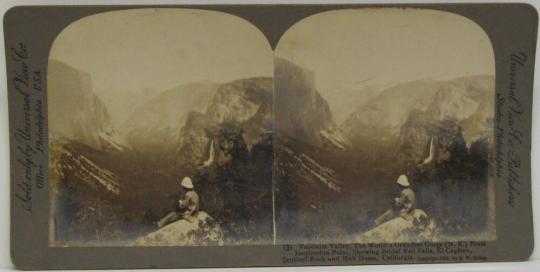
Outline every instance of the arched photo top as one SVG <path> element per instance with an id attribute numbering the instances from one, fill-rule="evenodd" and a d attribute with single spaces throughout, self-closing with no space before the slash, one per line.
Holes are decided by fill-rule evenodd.
<path id="1" fill-rule="evenodd" d="M 323 89 L 372 77 L 371 83 L 377 82 L 385 84 L 421 79 L 444 79 L 472 75 L 495 75 L 494 51 L 489 37 L 479 25 L 470 19 L 450 12 L 415 8 L 359 8 L 322 12 L 305 18 L 295 24 L 284 33 L 276 46 L 275 55 L 293 62 L 314 72 L 317 78 L 317 87 Z"/>
<path id="2" fill-rule="evenodd" d="M 50 50 L 49 59 L 58 60 L 85 71 L 92 75 L 95 91 L 99 93 L 105 88 L 114 88 L 121 84 L 123 88 L 146 86 L 152 86 L 156 88 L 165 88 L 188 82 L 207 80 L 218 82 L 224 82 L 240 78 L 260 76 L 272 76 L 272 50 L 266 38 L 259 29 L 245 19 L 223 12 L 195 9 L 163 8 L 145 8 L 105 12 L 85 17 L 70 24 L 57 36 Z"/>

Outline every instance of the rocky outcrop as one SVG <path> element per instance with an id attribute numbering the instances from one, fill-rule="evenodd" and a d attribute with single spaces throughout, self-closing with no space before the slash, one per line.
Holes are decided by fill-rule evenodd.
<path id="1" fill-rule="evenodd" d="M 219 125 L 214 122 L 204 114 L 192 112 L 187 117 L 184 127 L 180 131 L 178 137 L 175 141 L 176 148 L 170 151 L 175 156 L 178 163 L 192 167 L 196 167 L 208 157 L 210 152 L 210 144 L 213 137 L 218 133 Z"/>
<path id="2" fill-rule="evenodd" d="M 335 126 L 330 108 L 328 104 L 316 89 L 315 84 L 315 78 L 313 72 L 299 66 L 287 60 L 279 58 L 275 58 L 275 66 L 274 71 L 275 81 L 275 123 L 276 133 L 302 141 L 314 145 L 322 145 L 322 138 L 321 131 L 332 131 Z"/>
<path id="3" fill-rule="evenodd" d="M 90 75 L 71 66 L 56 60 L 50 60 L 48 67 L 48 122 L 51 138 L 56 139 L 67 139 L 81 143 L 96 149 L 107 150 L 111 149 L 122 150 L 128 146 L 118 134 L 112 124 L 107 109 L 103 103 L 93 92 Z"/>
<path id="4" fill-rule="evenodd" d="M 341 192 L 341 183 L 336 172 L 332 169 L 319 163 L 312 157 L 304 153 L 294 151 L 294 150 L 286 146 L 281 146 L 275 150 L 278 159 L 277 163 L 277 167 L 275 171 L 277 176 L 282 177 L 287 176 L 287 182 L 296 182 L 302 184 L 307 184 L 311 187 L 317 188 L 316 191 L 323 192 L 329 191 L 334 192 Z"/>
<path id="5" fill-rule="evenodd" d="M 221 85 L 206 112 L 206 116 L 216 124 L 236 126 L 243 130 L 244 137 L 249 148 L 261 140 L 262 135 L 272 130 L 273 126 L 272 118 L 273 92 L 273 82 L 271 78 L 264 78 L 251 78 L 233 81 Z"/>
<path id="6" fill-rule="evenodd" d="M 416 242 L 425 241 L 428 239 L 420 239 L 416 229 L 412 221 L 408 221 L 400 217 L 397 217 L 378 226 L 373 229 L 366 232 L 355 237 L 353 241 L 356 243 L 393 243 Z"/>
<path id="7" fill-rule="evenodd" d="M 455 122 L 449 120 L 437 122 L 433 122 L 425 119 L 429 116 L 419 112 L 414 112 L 409 115 L 407 122 L 402 127 L 397 143 L 398 147 L 395 152 L 395 156 L 402 166 L 415 166 L 422 163 L 423 160 L 430 155 L 432 156 L 431 164 L 438 164 L 452 160 L 464 160 L 467 155 L 467 146 L 462 127 Z"/>
<path id="8" fill-rule="evenodd" d="M 150 233 L 136 240 L 131 246 L 202 246 L 223 245 L 223 235 L 220 226 L 216 224 L 214 220 L 205 211 L 199 211 L 198 221 L 192 222 L 182 219 L 165 226 L 158 230 Z"/>
<path id="9" fill-rule="evenodd" d="M 363 233 L 357 235 L 353 238 L 353 242 L 358 243 L 397 243 L 412 242 L 435 241 L 439 238 L 439 233 L 434 221 L 430 219 L 424 211 L 418 209 L 413 212 L 412 219 L 408 220 L 402 217 L 398 216 L 371 229 Z"/>
<path id="10" fill-rule="evenodd" d="M 176 147 L 175 159 L 183 164 L 199 164 L 208 159 L 211 147 L 210 143 L 214 140 L 216 157 L 222 156 L 220 148 L 221 144 L 219 138 L 222 131 L 231 129 L 239 130 L 248 148 L 261 141 L 262 136 L 272 130 L 272 78 L 252 78 L 234 81 L 220 85 L 215 94 L 212 98 L 206 111 L 202 113 L 190 112 L 180 130 L 178 136 L 173 142 Z"/>
<path id="11" fill-rule="evenodd" d="M 280 234 L 278 239 L 284 242 L 299 241 L 306 241 L 325 231 L 333 220 L 335 214 L 331 210 L 336 199 L 342 192 L 342 181 L 339 172 L 334 169 L 331 163 L 333 155 L 346 151 L 349 145 L 347 139 L 337 130 L 329 105 L 316 88 L 315 77 L 314 73 L 285 59 L 275 58 L 274 65 L 275 119 L 275 139 L 273 147 L 275 156 L 273 177 L 275 194 L 276 231 Z M 324 222 L 319 222 L 324 218 Z"/>
<path id="12" fill-rule="evenodd" d="M 123 130 L 128 141 L 140 152 L 154 154 L 160 159 L 164 159 L 193 168 L 207 159 L 210 148 L 210 142 L 216 139 L 221 127 L 228 126 L 240 128 L 249 148 L 261 140 L 262 135 L 272 130 L 272 78 L 261 78 L 244 79 L 218 84 L 205 82 L 185 85 L 166 91 L 145 104 L 135 111 L 124 125 Z"/>
<path id="13" fill-rule="evenodd" d="M 444 121 L 452 121 L 463 127 L 465 140 L 469 144 L 487 135 L 492 127 L 494 95 L 494 76 L 471 76 L 444 81 L 422 80 L 399 84 L 384 91 L 361 106 L 340 126 L 345 135 L 352 139 L 358 144 L 388 142 L 396 139 L 402 131 L 403 126 L 410 122 L 410 118 L 423 118 L 423 122 L 427 125 L 431 125 Z"/>

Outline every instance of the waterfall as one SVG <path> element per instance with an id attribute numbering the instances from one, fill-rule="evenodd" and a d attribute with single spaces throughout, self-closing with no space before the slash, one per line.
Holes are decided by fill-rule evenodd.
<path id="1" fill-rule="evenodd" d="M 203 163 L 202 167 L 207 167 L 211 165 L 213 163 L 215 155 L 214 142 L 214 140 L 212 140 L 210 146 L 209 152 L 209 156 L 207 160 Z"/>
<path id="2" fill-rule="evenodd" d="M 429 154 L 427 158 L 420 164 L 422 165 L 426 165 L 432 162 L 434 158 L 435 154 L 434 139 L 432 136 L 431 138 L 429 150 Z"/>

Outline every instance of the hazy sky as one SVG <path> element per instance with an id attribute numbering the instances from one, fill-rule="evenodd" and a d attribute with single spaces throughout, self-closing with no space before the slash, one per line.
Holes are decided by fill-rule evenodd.
<path id="1" fill-rule="evenodd" d="M 242 19 L 228 14 L 209 11 L 180 9 L 138 9 L 134 10 L 109 12 L 84 18 L 68 26 L 57 38 L 51 51 L 50 58 L 59 60 L 91 74 L 94 90 L 97 94 L 107 91 L 137 91 L 144 88 L 150 88 L 159 91 L 183 84 L 205 80 L 216 82 L 224 82 L 241 78 L 257 76 L 272 76 L 273 71 L 272 60 L 272 51 L 265 38 L 258 29 Z"/>
<path id="2" fill-rule="evenodd" d="M 494 74 L 493 50 L 487 36 L 480 27 L 468 19 L 454 14 L 438 11 L 414 9 L 358 9 L 325 12 L 306 18 L 289 29 L 281 39 L 276 50 L 276 55 L 290 60 L 315 72 L 317 85 L 322 94 L 327 89 L 358 88 L 365 84 L 384 86 L 410 80 L 430 78 L 437 79 L 448 79 L 467 75 Z"/>

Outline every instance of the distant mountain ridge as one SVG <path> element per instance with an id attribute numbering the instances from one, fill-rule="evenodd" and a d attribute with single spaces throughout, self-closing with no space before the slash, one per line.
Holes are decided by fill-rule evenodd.
<path id="1" fill-rule="evenodd" d="M 162 92 L 167 90 L 157 90 L 149 87 L 145 87 L 135 90 L 124 89 L 120 87 L 111 87 L 104 90 L 96 90 L 95 93 L 103 101 L 111 116 L 112 123 L 116 128 L 121 129 L 128 119 L 139 107 L 160 94 Z"/>
<path id="2" fill-rule="evenodd" d="M 341 124 L 357 109 L 358 105 L 362 105 L 385 90 L 385 88 L 381 86 L 373 85 L 366 83 L 353 88 L 336 87 L 320 90 L 322 96 L 328 103 L 332 110 L 332 114 L 337 125 Z"/>
<path id="3" fill-rule="evenodd" d="M 468 144 L 479 138 L 487 136 L 490 130 L 494 112 L 494 76 L 468 76 L 445 81 L 421 80 L 399 84 L 384 91 L 358 108 L 340 127 L 344 134 L 350 139 L 357 142 L 383 141 L 398 137 L 403 127 L 407 122 L 412 112 L 425 114 L 427 118 L 423 121 L 430 123 L 435 123 L 447 120 L 454 121 L 463 127 L 464 134 Z"/>
<path id="4" fill-rule="evenodd" d="M 149 150 L 157 148 L 169 148 L 169 143 L 172 144 L 179 137 L 180 129 L 183 125 L 191 112 L 203 113 L 210 103 L 213 96 L 217 91 L 219 85 L 214 83 L 206 82 L 195 83 L 183 85 L 167 90 L 159 94 L 152 99 L 138 107 L 127 119 L 120 129 L 129 143 L 138 149 Z"/>

